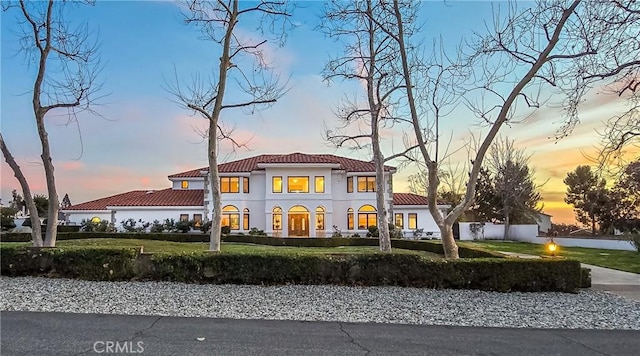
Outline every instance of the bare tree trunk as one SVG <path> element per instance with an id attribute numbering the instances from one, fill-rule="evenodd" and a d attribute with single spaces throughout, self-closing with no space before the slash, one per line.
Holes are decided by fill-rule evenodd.
<path id="1" fill-rule="evenodd" d="M 209 176 L 212 198 L 213 196 L 213 208 L 211 221 L 210 242 L 209 250 L 211 251 L 220 252 L 221 242 L 221 230 L 222 208 L 220 186 L 220 181 L 217 162 L 217 138 L 211 134 L 216 132 L 217 124 L 210 120 L 209 137 L 209 148 L 208 152 L 209 164 Z"/>
<path id="2" fill-rule="evenodd" d="M 44 124 L 44 116 L 40 114 L 42 108 L 39 109 L 36 113 L 36 119 L 38 132 L 42 146 L 42 153 L 41 157 L 43 162 L 47 186 L 48 196 L 48 213 L 45 238 L 44 243 L 44 247 L 55 247 L 57 236 L 57 226 L 59 206 L 59 202 L 55 183 L 54 168 L 52 161 L 47 133 Z"/>
<path id="3" fill-rule="evenodd" d="M 373 144 L 373 156 L 376 167 L 376 207 L 378 219 L 379 245 L 381 252 L 391 252 L 391 246 L 387 207 L 385 201 L 386 185 L 384 179 L 384 161 L 379 142 L 378 131 L 378 123 L 372 126 L 373 130 L 372 142 Z"/>
<path id="4" fill-rule="evenodd" d="M 510 219 L 509 214 L 508 212 L 505 216 L 504 232 L 503 239 L 506 240 L 510 240 L 509 232 L 510 226 Z"/>
<path id="5" fill-rule="evenodd" d="M 7 163 L 13 171 L 16 178 L 20 183 L 23 193 L 25 202 L 30 215 L 32 231 L 31 235 L 33 244 L 36 247 L 41 247 L 43 244 L 39 218 L 37 209 L 34 201 L 27 181 L 19 166 L 5 144 L 2 134 L 0 132 L 0 147 Z"/>
<path id="6" fill-rule="evenodd" d="M 214 207 L 212 217 L 212 226 L 210 238 L 210 251 L 220 252 L 221 238 L 221 234 L 222 206 L 221 202 L 222 198 L 220 190 L 220 179 L 218 171 L 218 149 L 217 145 L 218 135 L 218 125 L 220 114 L 222 110 L 223 101 L 226 91 L 227 77 L 227 73 L 230 68 L 230 49 L 234 28 L 237 23 L 238 9 L 238 1 L 233 1 L 232 7 L 229 11 L 228 25 L 226 29 L 223 43 L 222 54 L 220 58 L 218 85 L 213 110 L 209 119 L 209 128 L 208 132 L 209 138 L 209 150 L 208 154 L 211 191 L 212 191 Z"/>
<path id="7" fill-rule="evenodd" d="M 443 243 L 443 248 L 445 256 L 456 256 L 456 258 L 459 258 L 458 247 L 455 241 L 453 233 L 453 224 L 445 224 L 439 225 L 440 233 L 441 231 L 441 236 Z M 444 241 L 448 241 L 450 243 L 445 244 Z"/>

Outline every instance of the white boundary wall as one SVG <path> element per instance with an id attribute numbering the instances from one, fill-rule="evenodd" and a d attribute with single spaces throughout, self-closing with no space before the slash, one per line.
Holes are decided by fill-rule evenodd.
<path id="1" fill-rule="evenodd" d="M 560 246 L 594 248 L 616 250 L 623 250 L 634 251 L 634 248 L 630 241 L 622 240 L 611 240 L 591 239 L 569 238 L 555 237 L 553 240 Z M 531 236 L 524 239 L 516 239 L 519 241 L 540 244 L 546 244 L 550 239 L 546 237 L 533 237 Z"/>
<path id="2" fill-rule="evenodd" d="M 588 239 L 555 237 L 554 241 L 561 246 L 593 248 L 634 251 L 635 249 L 629 241 L 621 240 Z M 503 239 L 504 229 L 504 225 L 500 224 L 485 223 L 474 236 L 471 230 L 471 225 L 477 223 L 469 222 L 459 222 L 460 232 L 460 240 L 499 240 Z M 549 237 L 538 237 L 538 225 L 510 225 L 510 239 L 517 241 L 539 244 L 544 244 L 549 241 Z"/>
<path id="3" fill-rule="evenodd" d="M 472 222 L 459 222 L 460 232 L 460 240 L 477 240 L 490 239 L 494 240 L 499 239 L 503 239 L 504 235 L 504 225 L 500 224 L 486 223 L 474 234 L 471 229 L 471 224 L 479 224 Z M 509 229 L 509 237 L 514 240 L 518 240 L 538 235 L 538 225 L 511 225 Z"/>

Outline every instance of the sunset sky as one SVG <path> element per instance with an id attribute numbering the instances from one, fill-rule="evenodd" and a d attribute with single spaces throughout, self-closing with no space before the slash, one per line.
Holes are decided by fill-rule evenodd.
<path id="1" fill-rule="evenodd" d="M 212 43 L 200 40 L 199 32 L 181 22 L 180 7 L 173 2 L 127 2 L 98 1 L 96 7 L 77 7 L 71 12 L 75 21 L 86 20 L 100 41 L 100 56 L 103 67 L 100 78 L 104 81 L 99 104 L 93 108 L 102 116 L 80 115 L 78 125 L 69 122 L 63 112 L 53 112 L 47 121 L 60 199 L 67 193 L 74 204 L 135 189 L 162 189 L 168 187 L 167 175 L 207 165 L 206 143 L 197 132 L 207 123 L 181 108 L 167 90 L 168 84 L 177 76 L 187 81 L 196 73 L 208 75 L 213 67 L 218 65 L 218 48 Z M 231 111 L 223 113 L 223 121 L 237 126 L 236 135 L 241 140 L 248 140 L 251 151 L 243 150 L 220 158 L 227 161 L 265 153 L 331 153 L 369 160 L 371 153 L 336 150 L 322 140 L 323 126 L 331 127 L 337 124 L 333 110 L 343 97 L 361 89 L 352 83 L 333 83 L 330 87 L 322 81 L 321 72 L 327 60 L 338 53 L 340 44 L 326 38 L 317 28 L 321 2 L 303 2 L 292 19 L 298 26 L 290 33 L 285 48 L 269 47 L 266 52 L 277 73 L 288 80 L 289 92 L 271 108 L 253 116 Z M 537 182 L 543 185 L 544 211 L 553 216 L 553 222 L 574 222 L 573 210 L 563 202 L 566 189 L 561 180 L 579 164 L 590 164 L 584 155 L 594 155 L 598 134 L 607 119 L 621 107 L 615 98 L 593 92 L 581 109 L 581 122 L 571 136 L 556 142 L 553 137 L 561 122 L 561 111 L 556 103 L 550 102 L 520 123 L 503 128 L 500 134 L 516 140 L 516 145 L 532 155 L 531 164 L 537 172 Z M 40 147 L 30 102 L 36 66 L 28 64 L 24 55 L 19 52 L 17 12 L 2 12 L 1 57 L 1 129 L 6 142 L 27 176 L 34 193 L 47 193 L 40 157 Z M 423 12 L 425 43 L 440 35 L 454 43 L 475 31 L 484 31 L 484 19 L 491 20 L 491 3 L 483 2 L 425 2 Z M 484 130 L 470 114 L 450 116 L 444 127 L 454 131 L 443 134 L 452 138 L 452 151 L 461 146 L 471 133 L 481 136 Z M 3 205 L 11 199 L 11 190 L 21 188 L 3 159 L 1 169 L 1 195 Z M 416 168 L 401 169 L 395 176 L 394 192 L 407 191 L 407 178 Z M 388 132 L 385 136 L 387 147 L 398 144 L 403 136 L 398 132 Z M 254 33 L 256 26 L 241 24 L 240 29 L 247 37 Z M 462 150 L 453 159 L 466 161 Z"/>

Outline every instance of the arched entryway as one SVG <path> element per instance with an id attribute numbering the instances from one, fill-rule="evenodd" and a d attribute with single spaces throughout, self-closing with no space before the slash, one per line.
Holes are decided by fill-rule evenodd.
<path id="1" fill-rule="evenodd" d="M 309 237 L 309 218 L 310 214 L 308 209 L 303 206 L 297 205 L 289 209 L 288 214 L 288 236 L 293 237 Z"/>

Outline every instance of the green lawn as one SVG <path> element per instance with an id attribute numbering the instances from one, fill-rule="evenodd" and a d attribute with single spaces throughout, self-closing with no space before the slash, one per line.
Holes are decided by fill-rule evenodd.
<path id="1" fill-rule="evenodd" d="M 80 247 L 84 246 L 97 247 L 135 247 L 144 246 L 144 252 L 161 253 L 173 253 L 177 254 L 186 253 L 203 252 L 208 249 L 208 243 L 185 243 L 164 241 L 148 240 L 126 239 L 107 239 L 102 238 L 96 239 L 63 240 L 57 242 L 57 247 Z M 314 255 L 329 254 L 333 255 L 340 254 L 368 254 L 381 253 L 378 247 L 370 246 L 345 246 L 329 248 L 313 247 L 301 247 L 271 246 L 237 243 L 222 243 L 222 253 L 241 253 L 253 254 L 257 252 L 264 254 L 281 254 Z M 414 254 L 433 259 L 442 259 L 441 255 L 423 251 L 417 251 L 401 249 L 393 249 L 393 252 L 399 254 Z M 22 242 L 18 243 L 6 242 L 2 242 L 3 245 L 14 245 L 30 246 L 30 243 Z"/>
<path id="2" fill-rule="evenodd" d="M 640 273 L 640 253 L 633 251 L 610 250 L 590 248 L 574 247 L 566 247 L 560 246 L 558 255 L 578 260 L 583 263 L 609 268 L 636 273 Z M 476 241 L 472 242 L 459 242 L 461 246 L 473 247 L 476 246 L 495 251 L 513 252 L 540 256 L 544 255 L 548 255 L 544 249 L 544 245 L 518 242 L 488 241 Z"/>

